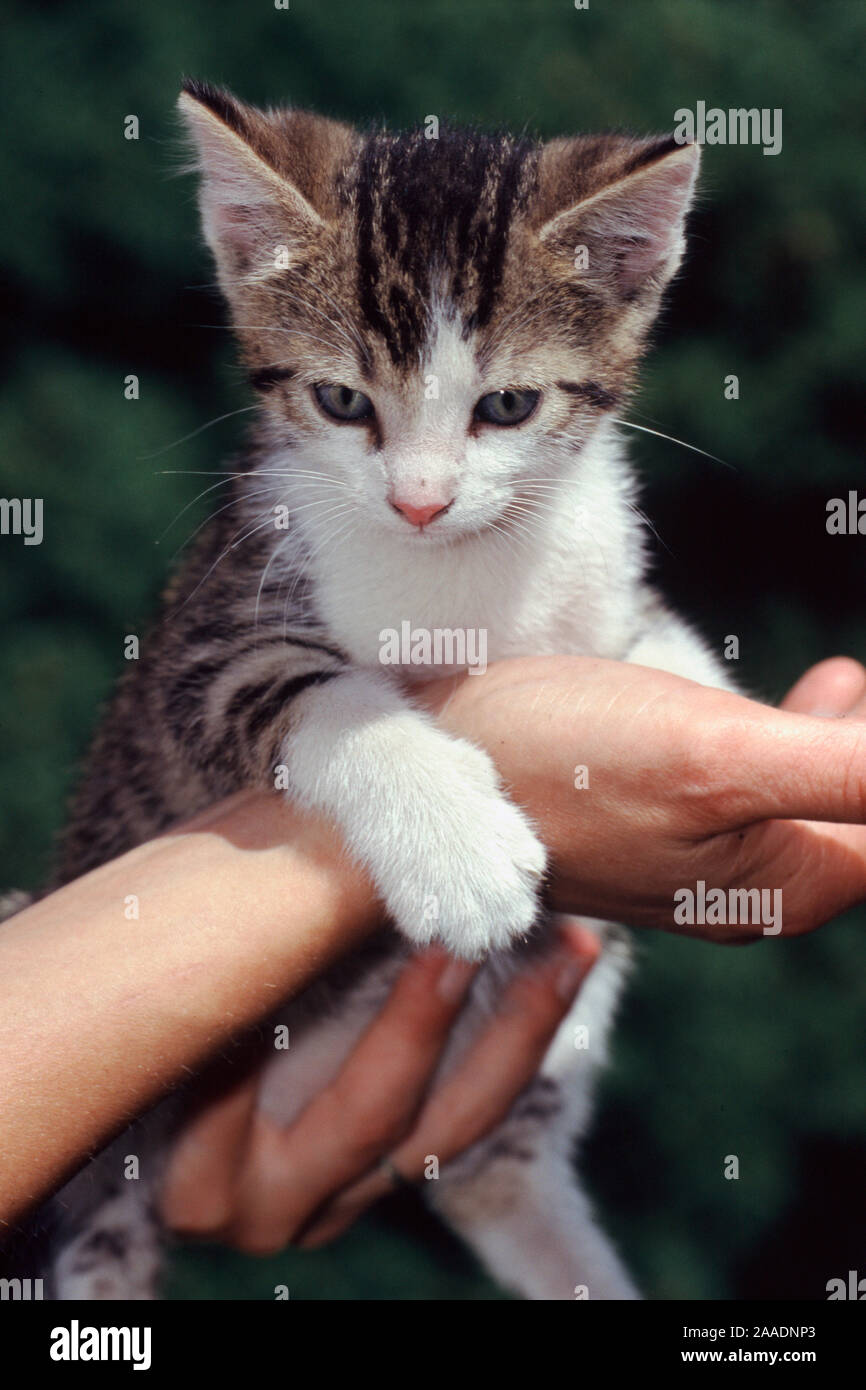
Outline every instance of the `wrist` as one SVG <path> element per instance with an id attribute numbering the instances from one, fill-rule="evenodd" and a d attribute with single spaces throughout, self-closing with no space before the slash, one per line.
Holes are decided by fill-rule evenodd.
<path id="1" fill-rule="evenodd" d="M 301 987 L 336 955 L 375 927 L 381 915 L 373 886 L 363 869 L 348 857 L 337 829 L 320 817 L 273 793 L 249 791 L 237 794 L 168 833 L 158 841 L 168 858 L 179 854 L 182 872 L 189 875 L 188 893 L 225 922 L 227 928 L 238 927 L 248 944 L 267 951 L 283 973 L 289 990 Z"/>

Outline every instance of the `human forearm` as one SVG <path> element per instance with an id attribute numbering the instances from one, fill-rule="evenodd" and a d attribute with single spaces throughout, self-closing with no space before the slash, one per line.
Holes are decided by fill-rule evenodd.
<path id="1" fill-rule="evenodd" d="M 78 880 L 15 917 L 0 928 L 0 1109 L 3 1119 L 3 1161 L 0 1167 L 0 1213 L 7 1221 L 51 1188 L 88 1152 L 197 1065 L 225 1039 L 240 1032 L 301 987 L 375 922 L 375 901 L 362 873 L 343 859 L 336 835 L 276 797 L 253 793 L 233 799 L 178 830 L 138 848 Z M 139 915 L 129 920 L 134 897 Z"/>
<path id="2" fill-rule="evenodd" d="M 247 794 L 77 881 L 0 928 L 0 1107 L 4 1128 L 0 1214 L 13 1214 L 59 1181 L 76 1162 L 218 1047 L 298 989 L 377 920 L 376 902 L 364 874 L 343 858 L 337 836 L 272 795 Z M 866 895 L 864 671 L 852 663 L 826 663 L 797 686 L 785 714 L 654 671 L 575 657 L 502 662 L 482 680 L 441 681 L 420 695 L 444 728 L 488 748 L 512 795 L 527 809 L 553 856 L 555 902 L 564 910 L 672 930 L 674 889 L 696 881 L 784 889 L 784 934 L 809 930 Z M 697 925 L 691 933 L 727 941 L 761 934 Z M 804 719 L 803 713 L 821 708 L 823 713 L 852 713 L 851 721 Z M 576 762 L 590 769 L 586 790 L 573 783 Z M 132 894 L 139 900 L 139 919 L 128 920 L 123 907 Z"/>

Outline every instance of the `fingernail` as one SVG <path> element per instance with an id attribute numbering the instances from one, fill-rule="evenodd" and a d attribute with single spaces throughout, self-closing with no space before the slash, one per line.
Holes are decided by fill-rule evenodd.
<path id="1" fill-rule="evenodd" d="M 584 957 L 576 957 L 572 955 L 561 962 L 556 971 L 554 987 L 558 997 L 564 1000 L 569 1000 L 575 995 L 580 985 L 591 967 L 592 962 Z"/>
<path id="2" fill-rule="evenodd" d="M 600 943 L 598 937 L 579 919 L 573 919 L 561 927 L 560 944 L 556 954 L 554 968 L 554 989 L 561 999 L 570 1000 L 596 963 L 600 953 Z"/>
<path id="3" fill-rule="evenodd" d="M 444 1002 L 451 1004 L 458 1002 L 466 992 L 478 968 L 474 962 L 456 959 L 451 959 L 439 977 L 436 988 L 439 996 Z"/>

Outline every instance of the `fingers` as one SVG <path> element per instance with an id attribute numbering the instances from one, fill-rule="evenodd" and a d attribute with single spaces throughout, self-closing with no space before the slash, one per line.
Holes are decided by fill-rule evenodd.
<path id="1" fill-rule="evenodd" d="M 719 746 L 723 746 L 722 777 L 728 780 L 716 804 L 727 809 L 726 833 L 705 842 L 717 859 L 717 879 L 739 886 L 779 891 L 781 931 L 774 918 L 772 934 L 797 935 L 820 926 L 866 896 L 866 669 L 849 658 L 832 658 L 808 670 L 783 700 L 781 713 L 746 702 L 740 726 L 723 729 Z M 711 939 L 739 942 L 757 939 L 766 933 L 761 925 L 736 933 L 727 927 L 702 932 Z"/>
<path id="2" fill-rule="evenodd" d="M 866 893 L 866 826 L 858 824 L 833 824 L 817 820 L 773 819 L 751 825 L 745 836 L 740 833 L 738 849 L 750 860 L 749 884 L 760 878 L 762 885 L 781 890 L 781 935 L 797 935 L 822 925 L 863 898 Z M 781 703 L 784 711 L 826 719 L 863 719 L 866 714 L 866 669 L 850 658 L 835 658 L 819 663 L 804 674 Z M 727 928 L 719 931 L 716 940 L 736 941 L 756 939 L 764 933 L 760 927 L 736 936 Z M 792 775 L 802 776 L 803 768 L 796 764 Z M 841 794 L 851 796 L 850 790 L 844 787 Z"/>
<path id="3" fill-rule="evenodd" d="M 495 1017 L 453 1073 L 432 1092 L 408 1135 L 388 1155 L 395 1171 L 409 1181 L 420 1180 L 433 1157 L 440 1167 L 491 1131 L 508 1114 L 520 1094 L 533 1079 L 556 1032 L 600 951 L 600 940 L 576 919 L 564 920 L 557 950 L 540 964 L 518 976 L 507 990 Z M 391 1189 L 394 1178 L 379 1165 L 329 1203 L 304 1234 L 300 1243 L 306 1247 L 321 1245 L 348 1227 L 367 1206 Z"/>
<path id="4" fill-rule="evenodd" d="M 790 712 L 827 717 L 837 717 L 848 713 L 866 694 L 866 669 L 858 662 L 846 657 L 837 657 L 820 662 L 805 673 L 791 689 L 781 703 L 780 708 Z"/>
<path id="5" fill-rule="evenodd" d="M 803 822 L 776 822 L 765 826 L 763 850 L 767 862 L 750 879 L 750 883 L 760 882 L 762 886 L 780 890 L 781 936 L 799 935 L 821 926 L 866 897 L 866 827 Z"/>
<path id="6" fill-rule="evenodd" d="M 223 1229 L 232 1218 L 235 1182 L 247 1144 L 258 1091 L 259 1077 L 256 1070 L 216 1099 L 211 1099 L 203 1110 L 186 1125 L 172 1151 L 160 1194 L 160 1208 L 163 1219 L 169 1228 L 188 1235 L 213 1235 Z"/>
<path id="7" fill-rule="evenodd" d="M 866 723 L 860 719 L 826 719 L 767 707 L 735 697 L 715 721 L 706 758 L 706 801 L 712 808 L 717 830 L 729 830 L 771 819 L 804 819 L 860 825 L 866 822 Z"/>
<path id="8" fill-rule="evenodd" d="M 289 1129 L 283 1129 L 265 1115 L 256 1113 L 248 1139 L 246 1158 L 235 1183 L 232 1219 L 224 1233 L 234 1245 L 253 1254 L 281 1250 L 326 1199 L 365 1171 L 395 1144 L 414 1120 L 477 967 L 449 957 L 436 948 L 413 960 L 401 975 L 386 1005 L 359 1042 L 334 1082 L 315 1097 Z"/>
<path id="9" fill-rule="evenodd" d="M 536 970 L 519 975 L 507 991 L 495 1019 L 451 1078 L 430 1097 L 415 1131 L 392 1156 L 398 1171 L 420 1177 L 426 1152 L 430 1151 L 432 1141 L 439 1135 L 438 1156 L 443 1163 L 478 1140 L 504 1118 L 516 1098 L 536 1074 L 556 1030 L 601 951 L 598 938 L 578 922 L 570 923 L 561 934 L 559 948 L 552 957 Z"/>

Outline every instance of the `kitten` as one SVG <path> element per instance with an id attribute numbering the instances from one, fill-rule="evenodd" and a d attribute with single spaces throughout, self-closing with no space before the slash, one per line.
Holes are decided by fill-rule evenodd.
<path id="1" fill-rule="evenodd" d="M 261 1104 L 288 1123 L 330 1077 L 383 1002 L 409 948 L 436 939 L 461 956 L 487 959 L 442 1065 L 450 1069 L 491 1011 L 523 953 L 514 949 L 538 922 L 545 851 L 525 813 L 506 798 L 489 757 L 471 744 L 448 736 L 412 705 L 412 683 L 442 668 L 382 664 L 382 634 L 402 627 L 483 631 L 490 660 L 521 654 L 585 653 L 661 667 L 708 684 L 726 683 L 717 662 L 645 584 L 642 536 L 616 423 L 666 285 L 679 264 L 699 149 L 670 139 L 587 136 L 548 143 L 456 130 L 364 134 L 301 110 L 256 111 L 223 92 L 189 81 L 179 99 L 200 169 L 202 222 L 261 411 L 252 437 L 192 558 L 170 587 L 161 619 L 124 678 L 96 740 L 65 840 L 56 884 L 70 880 L 244 785 L 287 786 L 290 797 L 329 816 L 373 878 L 393 927 L 284 1010 L 293 1048 L 267 1064 Z M 532 1084 L 501 1128 L 425 1185 L 425 1195 L 506 1287 L 530 1299 L 571 1299 L 582 1284 L 593 1298 L 636 1298 L 634 1285 L 594 1218 L 572 1168 L 572 1148 L 588 1126 L 592 1088 L 628 963 L 623 932 L 595 922 L 603 953 Z M 53 1295 L 61 1299 L 154 1297 L 161 1242 L 149 1204 L 179 1105 L 172 1099 L 82 1170 L 53 1205 Z M 140 1154 L 142 1180 L 124 1182 L 122 1157 Z M 575 1050 L 575 1023 L 588 1027 L 591 1047 Z"/>

